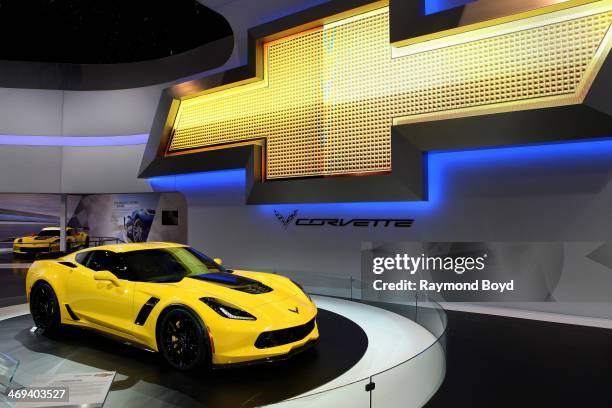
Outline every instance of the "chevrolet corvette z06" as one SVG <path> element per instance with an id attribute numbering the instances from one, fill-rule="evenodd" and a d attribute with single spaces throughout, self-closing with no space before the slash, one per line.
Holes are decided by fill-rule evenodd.
<path id="1" fill-rule="evenodd" d="M 307 348 L 319 338 L 316 306 L 299 285 L 285 277 L 269 273 L 225 270 L 219 259 L 215 260 L 186 245 L 167 243 L 130 243 L 96 247 L 76 252 L 55 260 L 39 260 L 33 263 L 26 277 L 26 292 L 35 325 L 46 332 L 61 334 L 61 326 L 68 325 L 91 329 L 160 353 L 171 366 L 180 370 L 189 370 L 199 366 L 222 366 L 284 359 Z"/>
<path id="2" fill-rule="evenodd" d="M 18 255 L 30 255 L 34 256 L 40 254 L 46 254 L 60 251 L 60 227 L 46 227 L 36 234 L 31 235 L 14 239 L 13 244 L 13 254 Z M 81 231 L 68 227 L 66 230 L 66 246 L 68 251 L 89 247 L 89 237 L 87 232 Z"/>

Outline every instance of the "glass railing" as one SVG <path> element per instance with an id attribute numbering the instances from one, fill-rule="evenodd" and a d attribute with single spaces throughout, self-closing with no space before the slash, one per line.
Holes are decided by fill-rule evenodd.
<path id="1" fill-rule="evenodd" d="M 354 277 L 290 271 L 277 272 L 299 282 L 311 295 L 331 296 L 380 308 L 400 315 L 416 323 L 431 334 L 430 339 L 412 356 L 382 369 L 378 369 L 362 379 L 319 392 L 313 391 L 277 404 L 280 407 L 339 406 L 388 408 L 397 407 L 420 407 L 426 404 L 443 382 L 446 371 L 446 343 L 447 315 L 443 308 L 434 300 L 429 298 L 426 294 L 416 293 L 411 296 L 388 302 L 365 300 L 361 298 L 361 281 Z"/>
<path id="2" fill-rule="evenodd" d="M 443 382 L 446 371 L 446 341 L 447 315 L 443 308 L 436 302 L 423 295 L 418 295 L 415 300 L 414 308 L 409 305 L 383 304 L 376 304 L 376 306 L 393 311 L 406 317 L 414 316 L 414 321 L 429 331 L 435 340 L 427 347 L 413 357 L 390 368 L 372 376 L 372 381 L 376 384 L 376 388 L 372 395 L 372 407 L 420 407 L 430 400 Z"/>
<path id="3" fill-rule="evenodd" d="M 298 271 L 284 271 L 274 271 L 273 273 L 282 275 L 288 277 L 302 285 L 309 294 L 338 297 L 350 299 L 361 299 L 360 280 L 350 276 L 306 272 Z"/>

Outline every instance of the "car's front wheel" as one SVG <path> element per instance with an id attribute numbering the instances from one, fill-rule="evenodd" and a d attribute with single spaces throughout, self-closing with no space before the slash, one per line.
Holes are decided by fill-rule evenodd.
<path id="1" fill-rule="evenodd" d="M 50 285 L 44 282 L 35 285 L 30 295 L 30 311 L 36 327 L 48 334 L 55 332 L 61 327 L 61 319 L 58 299 L 54 291 Z"/>
<path id="2" fill-rule="evenodd" d="M 173 368 L 183 371 L 187 371 L 209 363 L 210 359 L 210 347 L 207 340 L 208 338 L 206 329 L 200 320 L 193 312 L 180 308 L 171 310 L 163 315 L 158 326 L 158 344 L 159 350 L 165 359 Z"/>

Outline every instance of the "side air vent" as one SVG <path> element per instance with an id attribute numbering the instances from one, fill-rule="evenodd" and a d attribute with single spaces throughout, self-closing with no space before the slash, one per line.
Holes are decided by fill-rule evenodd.
<path id="1" fill-rule="evenodd" d="M 67 304 L 65 304 L 66 309 L 71 318 L 71 319 L 76 321 L 80 320 L 78 316 L 72 311 L 71 307 Z"/>
<path id="2" fill-rule="evenodd" d="M 151 312 L 156 305 L 160 299 L 155 297 L 151 297 L 142 307 L 139 312 L 135 321 L 135 325 L 143 326 L 146 322 Z"/>
<path id="3" fill-rule="evenodd" d="M 61 264 L 70 268 L 75 268 L 78 266 L 74 264 L 75 263 L 65 261 L 59 262 Z"/>

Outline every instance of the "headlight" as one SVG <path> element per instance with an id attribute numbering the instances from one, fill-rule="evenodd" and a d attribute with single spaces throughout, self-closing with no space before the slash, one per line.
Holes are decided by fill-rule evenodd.
<path id="1" fill-rule="evenodd" d="M 243 310 L 228 305 L 223 303 L 216 299 L 208 297 L 204 297 L 199 299 L 207 305 L 218 314 L 226 318 L 238 320 L 257 320 L 254 316 L 247 312 Z"/>
<path id="2" fill-rule="evenodd" d="M 312 302 L 312 300 L 310 296 L 300 284 L 292 280 L 291 280 L 293 284 L 297 286 L 308 299 Z"/>

